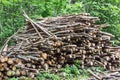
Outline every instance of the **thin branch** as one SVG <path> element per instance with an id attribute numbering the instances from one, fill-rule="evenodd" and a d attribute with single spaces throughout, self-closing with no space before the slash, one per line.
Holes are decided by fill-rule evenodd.
<path id="1" fill-rule="evenodd" d="M 31 19 L 29 18 L 27 14 L 26 14 L 24 10 L 23 9 L 24 14 L 23 14 L 26 19 L 30 22 L 37 26 L 38 27 L 45 33 L 50 36 L 52 36 L 52 33 L 47 31 L 46 29 L 39 25 Z"/>
<path id="2" fill-rule="evenodd" d="M 93 76 L 97 79 L 100 80 L 102 79 L 94 73 L 89 69 L 87 71 Z"/>
<path id="3" fill-rule="evenodd" d="M 37 33 L 41 39 L 43 39 L 42 35 L 41 35 L 33 23 L 29 21 L 32 25 Z"/>

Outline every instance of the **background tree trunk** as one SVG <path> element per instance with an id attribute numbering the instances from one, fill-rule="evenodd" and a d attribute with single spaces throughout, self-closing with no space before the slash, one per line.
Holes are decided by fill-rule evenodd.
<path id="1" fill-rule="evenodd" d="M 73 4 L 78 1 L 76 0 L 71 0 L 71 4 Z"/>

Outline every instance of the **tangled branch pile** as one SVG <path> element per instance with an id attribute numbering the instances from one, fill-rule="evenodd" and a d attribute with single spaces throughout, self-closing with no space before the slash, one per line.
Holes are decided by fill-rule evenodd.
<path id="1" fill-rule="evenodd" d="M 100 30 L 102 28 L 107 26 L 105 25 L 95 25 L 95 22 L 99 20 L 97 17 L 93 17 L 88 14 L 81 14 L 75 15 L 77 14 L 52 18 L 48 18 L 40 19 L 39 18 L 37 22 L 35 22 L 29 18 L 25 13 L 24 15 L 28 23 L 27 26 L 25 26 L 24 30 L 21 30 L 14 34 L 11 38 L 15 39 L 16 43 L 16 45 L 11 47 L 7 49 L 7 42 L 5 45 L 2 49 L 1 51 L 0 64 L 0 77 L 3 79 L 14 76 L 27 76 L 34 77 L 39 70 L 43 69 L 47 70 L 50 68 L 59 68 L 63 67 L 67 64 L 74 64 L 76 60 L 80 61 L 80 64 L 83 69 L 84 67 L 85 66 L 102 66 L 106 69 L 108 69 L 112 70 L 118 67 L 120 58 L 119 52 L 117 51 L 118 47 L 112 47 L 112 44 L 110 40 L 111 37 L 115 37 L 111 34 L 107 33 Z M 9 38 L 8 42 L 11 39 Z"/>

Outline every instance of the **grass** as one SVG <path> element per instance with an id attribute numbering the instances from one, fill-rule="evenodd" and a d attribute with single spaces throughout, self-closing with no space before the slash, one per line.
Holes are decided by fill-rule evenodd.
<path id="1" fill-rule="evenodd" d="M 53 80 L 60 80 L 60 78 L 57 74 L 53 74 L 44 72 L 41 72 L 37 75 L 39 76 L 35 79 L 38 80 L 44 80 L 48 79 Z"/>

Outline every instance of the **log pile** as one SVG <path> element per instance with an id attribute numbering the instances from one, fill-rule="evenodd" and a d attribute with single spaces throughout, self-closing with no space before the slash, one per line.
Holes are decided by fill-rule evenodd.
<path id="1" fill-rule="evenodd" d="M 112 47 L 112 42 L 110 41 L 111 37 L 114 37 L 114 35 L 104 32 L 103 32 L 99 29 L 106 27 L 106 25 L 105 24 L 97 25 L 94 23 L 99 20 L 99 18 L 90 16 L 89 14 L 76 14 L 70 15 L 51 18 L 38 19 L 36 22 L 31 19 L 24 13 L 24 15 L 27 21 L 27 24 L 24 29 L 23 29 L 19 31 L 7 40 L 7 42 L 3 47 L 0 53 L 1 53 L 0 58 L 0 77 L 3 79 L 14 76 L 18 77 L 19 76 L 27 76 L 34 77 L 38 71 L 43 69 L 47 70 L 51 68 L 59 68 L 63 67 L 68 64 L 74 64 L 77 59 L 80 63 L 81 68 L 84 68 L 84 66 L 101 66 L 107 69 L 113 70 L 118 67 L 119 63 L 120 57 L 118 49 L 120 49 L 119 47 Z M 7 49 L 7 47 L 6 49 L 7 44 L 12 37 L 15 40 L 16 44 L 15 46 L 12 46 Z"/>

